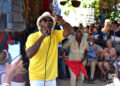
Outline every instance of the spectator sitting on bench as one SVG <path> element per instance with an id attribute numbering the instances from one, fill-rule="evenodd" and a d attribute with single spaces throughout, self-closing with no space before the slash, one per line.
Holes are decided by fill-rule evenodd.
<path id="1" fill-rule="evenodd" d="M 112 46 L 112 42 L 110 38 L 106 43 L 107 47 L 105 48 L 104 49 L 102 54 L 104 59 L 104 60 L 98 63 L 98 66 L 104 77 L 106 75 L 107 71 L 109 71 L 111 67 L 112 66 L 110 66 L 112 61 L 114 61 L 116 57 L 116 51 L 114 47 Z M 105 67 L 106 71 L 103 69 L 103 65 Z"/>
<path id="2" fill-rule="evenodd" d="M 88 41 L 89 45 L 89 49 L 87 59 L 86 57 L 87 61 L 86 60 L 87 64 L 85 64 L 90 66 L 90 78 L 89 83 L 92 83 L 90 84 L 94 83 L 94 75 L 95 71 L 98 58 L 100 56 L 102 49 L 100 46 L 95 43 L 95 39 L 91 36 L 92 37 L 89 37 Z"/>

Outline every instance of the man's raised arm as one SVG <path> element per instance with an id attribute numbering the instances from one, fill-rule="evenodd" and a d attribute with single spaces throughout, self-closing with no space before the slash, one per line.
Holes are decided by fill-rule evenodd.
<path id="1" fill-rule="evenodd" d="M 55 21 L 61 23 L 61 24 L 63 27 L 64 28 L 63 37 L 66 38 L 70 35 L 74 33 L 72 26 L 62 18 L 63 17 L 59 15 L 55 15 Z"/>

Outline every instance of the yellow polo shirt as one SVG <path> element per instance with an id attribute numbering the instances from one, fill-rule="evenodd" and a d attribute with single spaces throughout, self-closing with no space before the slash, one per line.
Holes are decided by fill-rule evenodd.
<path id="1" fill-rule="evenodd" d="M 44 38 L 38 51 L 30 60 L 29 71 L 29 76 L 30 80 L 44 80 L 45 77 L 45 81 L 47 81 L 55 79 L 58 75 L 57 67 L 58 65 L 58 43 L 62 41 L 64 39 L 63 34 L 63 30 L 55 30 L 51 32 L 51 37 L 49 36 Z M 26 43 L 26 51 L 29 48 L 41 37 L 42 33 L 40 31 L 35 33 L 34 33 L 29 36 Z M 45 76 L 45 67 L 46 55 L 47 57 L 46 70 L 46 79 Z M 48 52 L 48 56 L 47 56 L 47 52 Z M 48 48 L 49 49 L 49 53 L 48 50 Z M 49 47 L 50 44 L 50 49 Z M 51 40 L 51 44 L 50 42 Z"/>

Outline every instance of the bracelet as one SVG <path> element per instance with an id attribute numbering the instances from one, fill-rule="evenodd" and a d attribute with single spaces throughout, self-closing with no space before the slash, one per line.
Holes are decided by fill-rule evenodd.
<path id="1" fill-rule="evenodd" d="M 3 83 L 2 86 L 11 86 L 7 83 Z"/>

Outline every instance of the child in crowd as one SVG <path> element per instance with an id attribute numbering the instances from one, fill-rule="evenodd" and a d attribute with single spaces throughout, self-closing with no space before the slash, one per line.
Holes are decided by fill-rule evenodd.
<path id="1" fill-rule="evenodd" d="M 3 83 L 5 75 L 6 69 L 6 64 L 8 61 L 8 54 L 7 50 L 2 50 L 0 53 L 0 84 L 1 84 Z M 1 86 L 1 85 L 0 85 L 0 86 Z"/>

